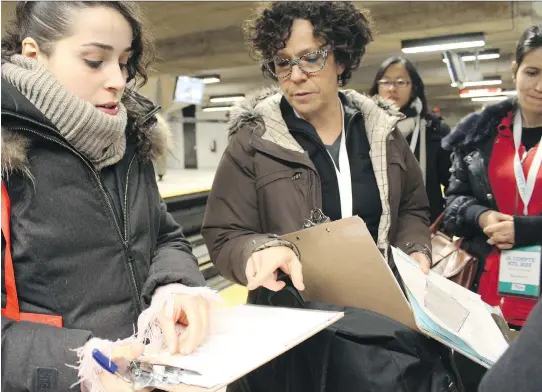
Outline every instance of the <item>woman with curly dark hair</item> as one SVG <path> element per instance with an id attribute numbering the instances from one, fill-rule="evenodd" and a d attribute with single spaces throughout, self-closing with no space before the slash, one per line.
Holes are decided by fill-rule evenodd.
<path id="1" fill-rule="evenodd" d="M 279 82 L 280 89 L 256 92 L 231 111 L 229 144 L 218 168 L 209 198 L 202 231 L 213 261 L 224 276 L 249 288 L 249 302 L 269 304 L 270 295 L 286 286 L 280 275 L 287 274 L 297 289 L 304 290 L 301 264 L 294 245 L 281 239 L 279 235 L 300 230 L 304 222 L 320 210 L 333 221 L 358 214 L 364 221 L 377 246 L 394 267 L 389 254 L 390 245 L 398 247 L 415 258 L 426 272 L 431 264 L 428 202 L 419 166 L 405 139 L 394 125 L 403 117 L 399 112 L 381 108 L 371 99 L 351 90 L 341 90 L 359 65 L 373 34 L 368 13 L 347 2 L 275 2 L 261 11 L 245 28 L 252 54 L 261 61 L 263 74 Z M 282 373 L 278 364 L 271 369 L 273 382 L 266 382 L 262 368 L 248 379 L 258 383 L 251 386 L 254 391 L 280 390 L 285 385 L 296 391 L 321 391 L 320 382 L 327 384 L 327 391 L 374 390 L 403 390 L 392 381 L 373 381 L 378 365 L 362 364 L 354 359 L 345 363 L 349 349 L 344 346 L 344 356 L 326 367 L 327 379 L 320 374 L 307 378 L 294 388 L 288 376 L 297 372 L 286 363 Z M 326 361 L 329 353 L 313 351 L 309 359 Z M 357 333 L 368 326 L 374 328 L 383 321 L 372 320 L 357 329 Z M 424 391 L 422 376 L 419 384 L 411 390 Z M 306 360 L 295 361 L 296 368 Z M 366 321 L 375 315 L 363 315 Z M 285 384 L 280 384 L 279 377 L 284 377 Z M 272 389 L 277 381 L 280 389 Z"/>
<path id="2" fill-rule="evenodd" d="M 152 335 L 152 344 L 178 352 L 191 352 L 205 338 L 208 321 L 208 302 L 201 296 L 206 293 L 205 284 L 189 245 L 158 192 L 152 161 L 167 151 L 168 127 L 155 127 L 157 107 L 134 92 L 133 82 L 137 79 L 144 83 L 152 53 L 137 5 L 127 2 L 29 2 L 18 3 L 11 30 L 2 38 L 2 145 L 2 378 L 2 389 L 15 392 L 45 390 L 68 391 L 73 384 L 79 384 L 82 391 L 132 391 L 132 385 L 100 368 L 92 357 L 92 350 L 98 348 L 115 361 L 131 360 L 141 355 L 146 337 Z M 177 334 L 178 321 L 189 325 L 181 340 Z M 137 339 L 131 338 L 136 324 L 139 328 Z M 144 321 L 138 323 L 138 317 L 146 307 Z M 79 372 L 69 367 L 79 364 Z"/>

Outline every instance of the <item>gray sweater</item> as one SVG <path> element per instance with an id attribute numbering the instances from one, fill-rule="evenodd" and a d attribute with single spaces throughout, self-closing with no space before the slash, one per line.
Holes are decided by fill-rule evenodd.
<path id="1" fill-rule="evenodd" d="M 510 347 L 488 372 L 483 379 L 479 388 L 479 392 L 538 392 L 542 391 L 542 369 L 540 361 L 542 357 L 542 302 L 539 302 L 529 317 L 518 338 L 512 343 Z"/>

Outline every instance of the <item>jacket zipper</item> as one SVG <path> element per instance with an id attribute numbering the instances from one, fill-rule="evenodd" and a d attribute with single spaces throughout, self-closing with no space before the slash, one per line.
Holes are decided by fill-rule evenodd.
<path id="1" fill-rule="evenodd" d="M 131 274 L 133 288 L 135 292 L 134 304 L 135 304 L 139 314 L 142 309 L 140 301 L 139 290 L 137 286 L 134 272 L 132 264 L 132 259 L 129 250 L 128 242 L 123 236 L 121 229 L 108 196 L 106 192 L 100 176 L 93 167 L 86 159 L 85 157 L 67 143 L 64 143 L 52 137 L 44 135 L 31 129 L 23 127 L 6 127 L 6 129 L 15 130 L 21 130 L 29 132 L 59 145 L 67 149 L 81 159 L 89 169 L 95 178 L 101 192 L 101 193 L 105 200 L 114 223 L 115 227 L 123 245 L 123 249 L 126 257 L 129 270 Z M 29 118 L 12 113 L 5 113 L 11 116 L 30 122 L 55 132 L 57 131 L 44 124 L 35 121 Z M 131 165 L 135 156 L 135 154 L 128 169 L 128 174 Z"/>
<path id="2" fill-rule="evenodd" d="M 124 206 L 124 238 L 128 239 L 128 220 L 129 216 L 128 209 L 128 201 L 129 179 L 130 171 L 133 163 L 135 159 L 136 155 L 134 154 L 131 159 L 127 170 L 125 183 Z M 138 287 L 134 269 L 134 260 L 132 256 L 131 251 L 127 245 L 128 261 L 128 266 L 131 275 L 133 286 L 135 289 L 138 301 L 136 301 L 139 313 L 142 311 L 140 301 L 141 295 Z"/>

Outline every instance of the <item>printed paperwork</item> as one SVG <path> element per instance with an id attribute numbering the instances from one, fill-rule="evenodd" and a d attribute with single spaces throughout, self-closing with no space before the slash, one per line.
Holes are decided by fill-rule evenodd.
<path id="1" fill-rule="evenodd" d="M 267 306 L 241 305 L 230 309 L 221 309 L 214 315 L 210 336 L 193 354 L 185 356 L 163 353 L 145 356 L 142 360 L 169 365 L 198 372 L 202 375 L 182 375 L 183 384 L 202 387 L 201 391 L 215 391 L 241 377 L 304 341 L 343 317 L 343 312 L 334 312 L 284 308 Z"/>
<path id="2" fill-rule="evenodd" d="M 420 269 L 418 263 L 397 248 L 392 248 L 393 258 L 405 285 L 407 295 L 412 307 L 416 323 L 422 332 L 454 349 L 478 363 L 488 368 L 498 359 L 507 348 L 508 344 L 494 320 L 487 304 L 482 301 L 479 295 L 470 291 L 439 275 L 432 272 L 426 276 Z"/>

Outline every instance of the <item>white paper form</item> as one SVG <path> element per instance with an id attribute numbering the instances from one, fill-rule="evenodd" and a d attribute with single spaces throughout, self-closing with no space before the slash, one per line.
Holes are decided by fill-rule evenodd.
<path id="1" fill-rule="evenodd" d="M 227 309 L 220 309 L 213 318 L 211 332 L 207 340 L 191 355 L 183 356 L 164 353 L 143 359 L 156 363 L 160 363 L 196 371 L 202 376 L 185 375 L 182 379 L 184 384 L 210 388 L 226 385 L 248 373 L 317 333 L 344 316 L 343 312 L 333 312 L 283 308 L 267 306 L 241 305 L 236 307 Z"/>
<path id="2" fill-rule="evenodd" d="M 395 263 L 405 284 L 417 324 L 431 336 L 435 335 L 446 340 L 446 344 L 470 357 L 474 357 L 488 368 L 496 361 L 508 347 L 507 342 L 493 319 L 487 307 L 478 294 L 472 292 L 439 275 L 432 272 L 427 276 L 421 271 L 417 262 L 413 260 L 399 249 L 392 248 Z M 432 301 L 440 301 L 440 308 L 438 312 L 443 315 L 447 312 L 449 317 L 440 317 L 426 306 L 427 286 L 433 285 L 439 289 L 441 294 L 449 296 L 446 298 L 432 298 Z M 436 305 L 432 303 L 433 310 Z M 455 317 L 455 321 L 449 320 Z"/>

